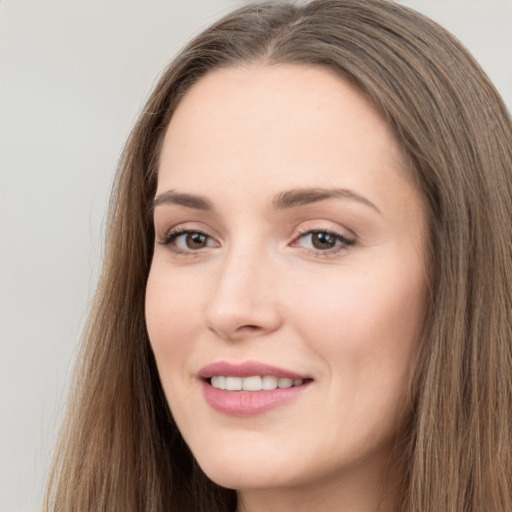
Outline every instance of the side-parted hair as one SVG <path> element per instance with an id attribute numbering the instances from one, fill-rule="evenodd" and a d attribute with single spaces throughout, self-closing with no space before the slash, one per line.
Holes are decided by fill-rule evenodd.
<path id="1" fill-rule="evenodd" d="M 401 444 L 405 466 L 402 510 L 409 512 L 512 512 L 512 122 L 503 102 L 482 69 L 455 38 L 424 16 L 387 0 L 315 0 L 305 4 L 274 2 L 246 5 L 222 19 L 192 40 L 165 70 L 134 127 L 121 158 L 111 201 L 103 269 L 83 342 L 45 501 L 45 512 L 234 512 L 237 492 L 214 485 L 200 470 L 174 423 L 163 393 L 146 330 L 144 314 L 145 290 L 154 244 L 154 230 L 150 212 L 155 194 L 161 141 L 176 107 L 190 88 L 210 71 L 229 66 L 288 63 L 328 68 L 362 92 L 388 122 L 410 161 L 410 173 L 425 197 L 428 217 L 429 309 L 411 383 L 412 414 Z"/>

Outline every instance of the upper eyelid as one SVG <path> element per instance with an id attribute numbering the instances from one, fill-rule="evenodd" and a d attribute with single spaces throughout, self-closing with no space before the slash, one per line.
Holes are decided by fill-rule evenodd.
<path id="1" fill-rule="evenodd" d="M 325 219 L 323 220 L 315 220 L 302 223 L 297 229 L 300 235 L 316 232 L 327 232 L 347 240 L 356 240 L 358 237 L 354 231 L 336 222 L 329 221 Z"/>
<path id="2" fill-rule="evenodd" d="M 311 235 L 315 233 L 327 233 L 337 238 L 341 241 L 343 245 L 348 246 L 352 246 L 356 244 L 356 237 L 349 237 L 337 231 L 328 229 L 310 229 L 305 231 L 298 236 L 294 238 L 293 242 L 294 242 L 306 236 Z"/>
<path id="3" fill-rule="evenodd" d="M 324 232 L 328 233 L 344 238 L 355 238 L 354 234 L 347 235 L 342 232 L 343 230 L 336 229 L 332 228 L 322 227 L 312 227 L 308 228 L 299 228 L 299 235 L 304 235 L 312 233 Z"/>
<path id="4" fill-rule="evenodd" d="M 313 232 L 327 232 L 346 239 L 353 239 L 357 238 L 356 234 L 351 230 L 345 227 L 335 227 L 327 226 L 326 223 L 332 224 L 332 221 L 313 220 L 300 223 L 299 227 L 295 227 L 290 235 L 295 238 Z M 164 238 L 173 233 L 180 232 L 195 232 L 200 233 L 217 240 L 221 240 L 222 238 L 215 229 L 205 226 L 203 228 L 203 222 L 190 221 L 180 222 L 161 230 L 155 224 L 155 232 L 161 231 Z M 306 225 L 311 223 L 315 223 L 315 225 Z"/>
<path id="5" fill-rule="evenodd" d="M 176 226 L 178 227 L 171 228 L 165 232 L 164 237 L 163 235 L 164 240 L 173 237 L 178 237 L 185 234 L 196 233 L 203 235 L 213 240 L 217 240 L 216 237 L 207 232 L 207 230 L 182 227 Z"/>
<path id="6" fill-rule="evenodd" d="M 214 230 L 210 228 L 205 226 L 202 222 L 190 221 L 181 222 L 174 224 L 174 223 L 169 227 L 159 230 L 157 225 L 155 225 L 155 232 L 161 232 L 164 237 L 168 236 L 173 233 L 180 232 L 188 232 L 195 233 L 193 232 L 201 233 L 212 238 L 217 239 L 219 238 Z"/>

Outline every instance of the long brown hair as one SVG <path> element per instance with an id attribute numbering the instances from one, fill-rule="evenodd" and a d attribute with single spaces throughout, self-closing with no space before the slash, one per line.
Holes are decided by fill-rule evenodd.
<path id="1" fill-rule="evenodd" d="M 236 508 L 236 493 L 213 484 L 199 469 L 174 423 L 161 388 L 145 327 L 143 298 L 155 240 L 149 212 L 155 193 L 160 143 L 176 106 L 192 85 L 212 69 L 252 62 L 309 64 L 329 68 L 364 93 L 388 121 L 411 161 L 410 171 L 425 196 L 430 224 L 429 241 L 430 303 L 411 388 L 413 411 L 406 440 L 402 440 L 407 469 L 404 479 L 404 511 L 413 512 L 506 512 L 512 510 L 512 124 L 504 104 L 483 71 L 455 38 L 425 17 L 386 0 L 316 0 L 306 4 L 271 2 L 246 6 L 225 17 L 194 39 L 165 70 L 133 129 L 122 156 L 111 201 L 103 270 L 84 338 L 66 418 L 49 483 L 45 511 L 178 511 L 228 512 Z"/>

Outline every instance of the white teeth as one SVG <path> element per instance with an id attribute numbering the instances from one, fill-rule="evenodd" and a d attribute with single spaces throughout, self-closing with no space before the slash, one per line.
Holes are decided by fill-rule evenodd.
<path id="1" fill-rule="evenodd" d="M 278 387 L 281 388 L 289 388 L 293 386 L 293 380 L 289 378 L 279 378 L 278 381 Z"/>
<path id="2" fill-rule="evenodd" d="M 262 389 L 262 378 L 258 376 L 254 376 L 252 377 L 247 377 L 242 379 L 242 389 L 248 391 L 258 391 Z"/>
<path id="3" fill-rule="evenodd" d="M 303 381 L 302 379 L 279 378 L 272 376 L 252 376 L 243 378 L 239 377 L 223 376 L 213 376 L 211 379 L 211 384 L 214 388 L 232 391 L 250 391 L 273 390 L 277 388 L 286 389 L 294 386 L 298 386 L 302 385 Z"/>
<path id="4" fill-rule="evenodd" d="M 212 377 L 211 382 L 212 386 L 219 389 L 226 389 L 226 378 L 223 376 L 216 376 Z"/>
<path id="5" fill-rule="evenodd" d="M 271 376 L 264 376 L 262 379 L 262 389 L 265 390 L 271 390 L 276 389 L 278 384 L 278 380 L 277 377 Z"/>
<path id="6" fill-rule="evenodd" d="M 238 377 L 225 377 L 226 390 L 231 390 L 233 391 L 238 390 L 242 390 L 242 378 Z"/>

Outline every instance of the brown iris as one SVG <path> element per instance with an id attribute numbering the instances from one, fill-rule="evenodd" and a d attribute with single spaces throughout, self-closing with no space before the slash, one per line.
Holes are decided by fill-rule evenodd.
<path id="1" fill-rule="evenodd" d="M 201 233 L 190 233 L 186 235 L 185 241 L 187 248 L 195 250 L 203 248 L 207 246 L 207 236 Z"/>
<path id="2" fill-rule="evenodd" d="M 320 250 L 324 250 L 333 248 L 336 244 L 337 238 L 332 234 L 325 232 L 313 232 L 311 236 L 311 242 L 314 248 Z"/>

